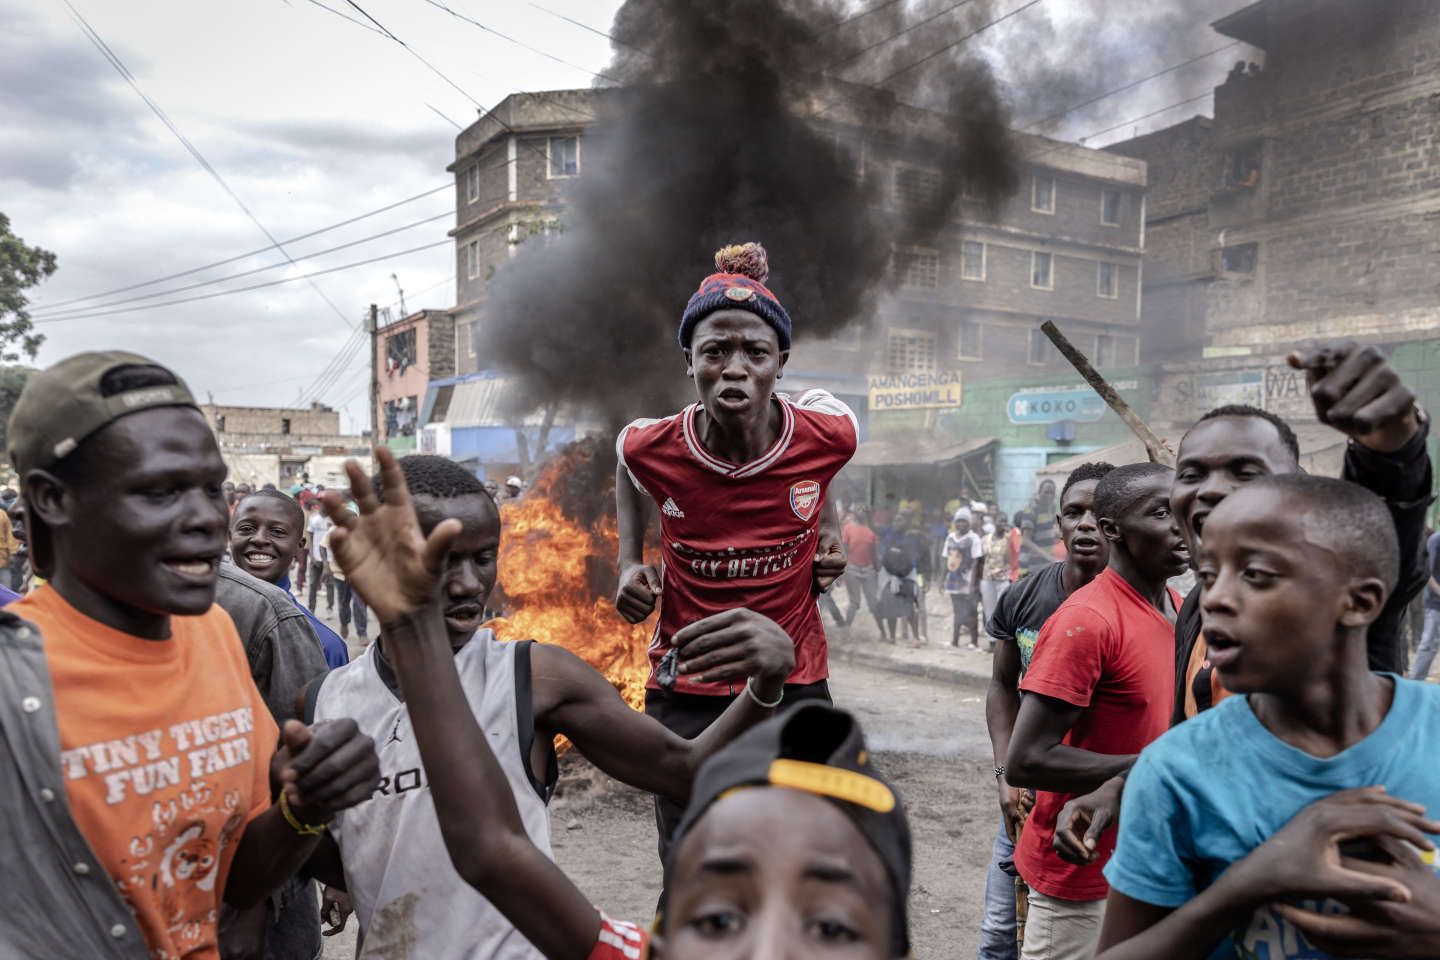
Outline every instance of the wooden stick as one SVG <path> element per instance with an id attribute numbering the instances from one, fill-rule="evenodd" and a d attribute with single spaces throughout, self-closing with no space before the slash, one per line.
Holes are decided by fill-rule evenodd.
<path id="1" fill-rule="evenodd" d="M 1118 393 L 1093 366 L 1088 359 L 1065 336 L 1052 321 L 1045 321 L 1040 327 L 1045 334 L 1086 381 L 1143 443 L 1150 461 L 1172 467 L 1176 465 L 1176 456 L 1173 450 L 1140 419 Z"/>

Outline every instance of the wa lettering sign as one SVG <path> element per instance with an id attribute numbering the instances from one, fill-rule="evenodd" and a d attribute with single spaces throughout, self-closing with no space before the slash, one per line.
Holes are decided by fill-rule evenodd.
<path id="1" fill-rule="evenodd" d="M 918 372 L 890 375 L 873 375 L 868 378 L 868 408 L 872 411 L 950 408 L 959 408 L 962 396 L 960 371 L 941 371 L 937 372 Z"/>

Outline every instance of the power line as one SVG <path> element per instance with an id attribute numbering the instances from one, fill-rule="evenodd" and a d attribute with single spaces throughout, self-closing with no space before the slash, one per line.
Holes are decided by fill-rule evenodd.
<path id="1" fill-rule="evenodd" d="M 53 319 L 38 318 L 35 323 L 50 323 L 103 317 L 167 306 L 196 302 L 223 296 L 271 287 L 300 280 L 305 280 L 391 259 L 453 243 L 451 238 L 444 240 L 297 276 L 175 300 L 135 306 L 128 306 L 113 310 L 100 310 L 94 313 L 61 317 Z M 353 329 L 355 325 L 347 322 L 347 326 Z"/>
<path id="2" fill-rule="evenodd" d="M 307 0 L 313 5 L 345 20 L 368 31 L 379 35 L 384 36 L 380 31 L 369 25 L 339 10 L 332 8 L 318 0 Z"/>
<path id="3" fill-rule="evenodd" d="M 620 41 L 611 34 L 563 14 L 527 0 L 527 5 L 543 12 L 572 24 L 586 31 L 624 46 L 631 46 Z"/>
<path id="4" fill-rule="evenodd" d="M 942 47 L 917 61 L 890 74 L 877 81 L 877 86 L 888 82 L 922 65 L 967 41 L 977 35 L 1011 18 L 1043 1 L 1041 0 L 1029 0 L 1021 6 L 998 18 L 983 25 L 962 37 Z"/>
<path id="5" fill-rule="evenodd" d="M 35 305 L 36 310 L 53 310 L 78 302 L 103 298 L 191 275 L 265 253 L 276 248 L 274 243 L 217 261 L 142 282 L 97 293 L 55 302 Z M 280 242 L 288 245 L 326 233 L 430 196 L 441 191 L 454 189 L 454 182 L 447 182 L 432 189 L 347 219 L 290 238 Z"/>
<path id="6" fill-rule="evenodd" d="M 245 271 L 181 286 L 118 300 L 65 310 L 37 313 L 40 318 L 55 319 L 67 313 L 88 313 L 93 310 L 118 306 L 161 297 L 165 297 L 238 279 L 291 265 L 285 261 L 257 267 Z M 303 254 L 301 259 L 308 260 L 364 244 L 430 223 L 453 216 L 454 210 L 446 210 L 436 215 L 421 219 L 395 228 L 324 249 Z"/>
<path id="7" fill-rule="evenodd" d="M 1097 95 L 1019 128 L 1027 133 L 1037 127 L 1043 126 L 1068 114 L 1133 88 L 1240 45 L 1241 41 L 1237 40 L 1210 51 L 1157 71 L 1139 79 Z"/>
<path id="8" fill-rule="evenodd" d="M 345 359 L 340 359 L 346 352 L 347 341 L 311 384 L 301 395 L 302 399 L 307 395 L 313 395 L 316 400 L 327 390 L 332 389 L 336 382 L 348 372 L 347 367 L 354 359 L 355 351 L 351 351 Z M 414 293 L 411 297 L 420 297 L 441 286 L 453 282 L 454 274 Z M 373 334 L 362 325 L 361 343 L 370 343 Z M 328 384 L 320 385 L 331 372 L 333 367 L 334 371 Z M 387 310 L 398 304 L 398 300 L 383 308 Z"/>
<path id="9" fill-rule="evenodd" d="M 455 10 L 439 0 L 424 0 L 430 5 L 439 9 L 464 22 L 472 25 L 483 31 L 505 40 L 526 50 L 560 64 L 585 73 L 592 77 L 614 83 L 619 82 L 612 78 L 578 65 L 528 44 L 518 39 L 486 25 L 477 20 Z"/>
<path id="10" fill-rule="evenodd" d="M 293 263 L 288 253 L 198 149 L 179 129 L 160 106 L 145 93 L 123 62 L 78 11 L 70 0 L 62 0 L 87 37 L 163 124 L 185 148 L 202 168 L 209 173 L 258 229 Z M 310 283 L 312 288 L 344 324 L 352 326 L 333 301 L 316 284 Z"/>
<path id="11" fill-rule="evenodd" d="M 873 50 L 945 16 L 957 9 L 969 3 L 973 0 L 959 0 L 935 14 L 883 39 L 874 42 L 848 57 L 831 66 L 830 69 L 838 69 L 862 57 Z"/>

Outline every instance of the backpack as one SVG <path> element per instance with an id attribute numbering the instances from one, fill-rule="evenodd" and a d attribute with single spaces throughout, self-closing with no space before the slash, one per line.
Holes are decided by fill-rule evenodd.
<path id="1" fill-rule="evenodd" d="M 915 565 L 908 551 L 903 547 L 897 544 L 886 549 L 882 558 L 882 567 L 888 573 L 899 578 L 907 577 L 914 571 Z"/>

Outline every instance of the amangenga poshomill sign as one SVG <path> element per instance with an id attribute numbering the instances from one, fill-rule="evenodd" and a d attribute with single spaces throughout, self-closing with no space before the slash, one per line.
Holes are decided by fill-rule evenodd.
<path id="1" fill-rule="evenodd" d="M 1062 421 L 1093 422 L 1101 420 L 1107 408 L 1105 402 L 1087 385 L 1066 387 L 1042 387 L 1020 390 L 1010 396 L 1007 405 L 1007 414 L 1010 422 L 1017 424 L 1047 424 Z M 1123 381 L 1112 384 L 1116 390 L 1133 390 L 1138 388 L 1137 381 Z"/>
<path id="2" fill-rule="evenodd" d="M 957 371 L 913 372 L 888 375 L 872 375 L 868 377 L 868 407 L 871 411 L 882 410 L 904 410 L 938 408 L 958 408 L 961 403 L 961 372 Z"/>

